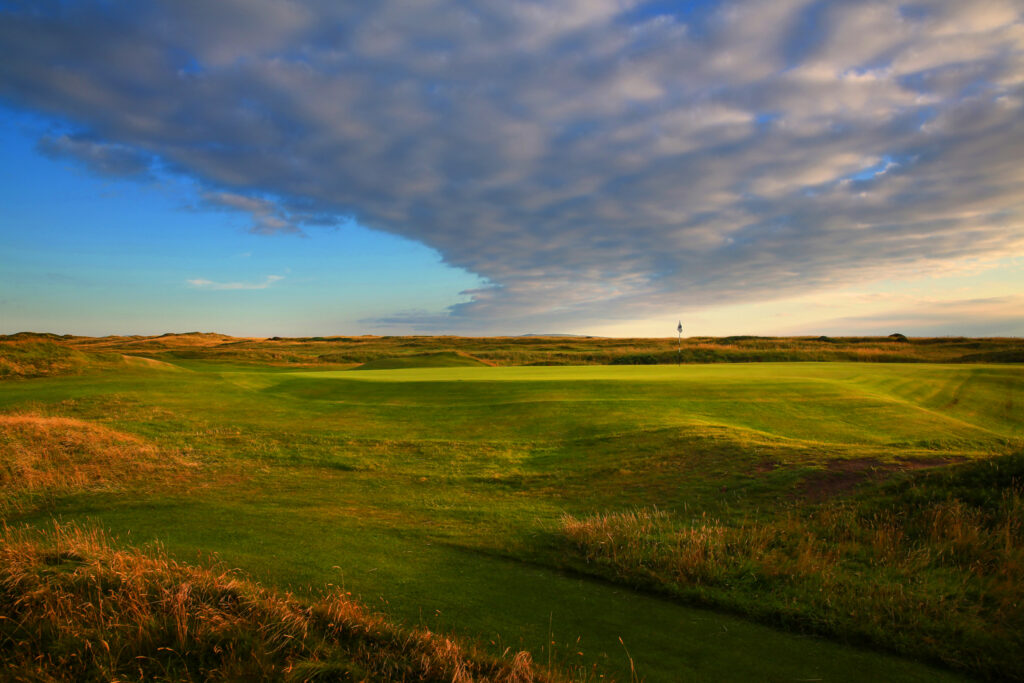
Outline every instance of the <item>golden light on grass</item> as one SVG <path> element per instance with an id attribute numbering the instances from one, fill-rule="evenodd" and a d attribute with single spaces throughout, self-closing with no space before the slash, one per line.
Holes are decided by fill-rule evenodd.
<path id="1" fill-rule="evenodd" d="M 0 675 L 20 680 L 126 680 L 443 681 L 457 683 L 542 683 L 563 680 L 536 667 L 527 652 L 510 653 L 499 659 L 430 630 L 400 628 L 337 589 L 312 604 L 265 588 L 232 570 L 179 564 L 157 549 L 119 550 L 105 534 L 93 528 L 55 523 L 47 531 L 2 529 L 0 536 L 0 645 L 5 653 Z"/>
<path id="2" fill-rule="evenodd" d="M 116 431 L 104 426 L 70 418 L 24 414 L 20 415 L 0 415 L 0 511 L 43 496 L 75 492 L 115 489 L 130 482 L 155 484 L 170 478 L 179 479 L 197 466 L 195 462 L 175 453 L 170 453 L 136 436 Z"/>
<path id="3" fill-rule="evenodd" d="M 561 536 L 587 566 L 616 580 L 655 589 L 714 606 L 740 610 L 763 620 L 811 631 L 867 641 L 902 652 L 923 652 L 933 659 L 979 671 L 995 679 L 1011 676 L 1021 660 L 1006 653 L 1005 640 L 1019 637 L 1024 590 L 1018 578 L 1024 563 L 1024 492 L 1016 475 L 1024 463 L 1024 453 L 922 477 L 904 498 L 870 500 L 860 504 L 833 502 L 807 512 L 786 511 L 769 521 L 751 520 L 723 522 L 704 515 L 687 521 L 658 509 L 646 508 L 581 517 L 565 514 L 560 521 Z M 963 481 L 973 486 L 989 467 L 1009 472 L 977 494 L 960 487 Z M 950 624 L 949 613 L 958 614 L 956 624 Z"/>

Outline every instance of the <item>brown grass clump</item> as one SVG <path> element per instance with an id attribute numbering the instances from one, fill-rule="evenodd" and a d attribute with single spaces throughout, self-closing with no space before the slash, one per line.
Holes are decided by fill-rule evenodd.
<path id="1" fill-rule="evenodd" d="M 195 464 L 180 457 L 165 452 L 137 437 L 76 419 L 30 415 L 0 415 L 0 510 L 41 497 L 81 491 L 116 489 L 129 482 L 136 481 L 158 482 L 170 476 L 180 476 Z"/>
<path id="2" fill-rule="evenodd" d="M 117 550 L 99 530 L 56 524 L 48 531 L 2 529 L 0 533 L 0 678 L 22 680 L 124 681 L 129 680 L 186 681 L 211 680 L 246 681 L 425 681 L 526 683 L 564 680 L 536 667 L 525 651 L 498 659 L 428 630 L 404 630 L 337 591 L 311 605 L 264 588 L 232 571 L 181 565 L 156 550 L 138 551 Z"/>

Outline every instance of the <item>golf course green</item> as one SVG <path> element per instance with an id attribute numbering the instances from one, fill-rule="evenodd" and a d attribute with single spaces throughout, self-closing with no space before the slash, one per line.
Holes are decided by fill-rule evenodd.
<path id="1" fill-rule="evenodd" d="M 992 641 L 963 647 L 945 660 L 935 653 L 949 645 L 922 623 L 919 638 L 937 641 L 915 649 L 912 639 L 887 642 L 886 628 L 901 629 L 905 614 L 860 630 L 857 615 L 816 619 L 818 603 L 801 603 L 803 590 L 729 580 L 691 590 L 647 565 L 631 569 L 585 554 L 566 537 L 566 520 L 655 509 L 680 529 L 711 519 L 725 528 L 747 529 L 815 515 L 824 506 L 890 500 L 892 483 L 1014 455 L 1024 442 L 1024 368 L 1018 365 L 822 363 L 741 363 L 698 365 L 490 367 L 453 353 L 453 366 L 320 370 L 194 359 L 125 362 L 85 372 L 0 382 L 0 414 L 66 418 L 120 433 L 185 462 L 174 474 L 36 494 L 9 492 L 5 524 L 45 527 L 53 518 L 107 529 L 125 547 L 158 542 L 174 559 L 201 564 L 219 560 L 265 584 L 312 599 L 337 586 L 399 622 L 455 634 L 492 651 L 528 649 L 536 662 L 585 676 L 647 681 L 864 680 L 936 681 L 1014 671 L 991 653 L 1019 644 L 1021 611 L 971 612 L 964 620 L 993 619 Z M 896 571 L 864 555 L 858 575 L 868 582 Z M 917 599 L 963 607 L 934 584 Z M 1019 526 L 1006 532 L 1006 546 L 1020 557 Z M 999 568 L 976 573 L 988 593 Z M 946 563 L 942 582 L 960 570 Z"/>

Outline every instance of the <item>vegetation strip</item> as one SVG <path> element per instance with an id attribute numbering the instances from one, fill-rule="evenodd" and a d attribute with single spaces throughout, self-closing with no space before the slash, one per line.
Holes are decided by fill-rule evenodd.
<path id="1" fill-rule="evenodd" d="M 238 338 L 212 333 L 198 333 L 98 338 L 48 334 L 22 333 L 0 336 L 0 376 L 30 377 L 80 372 L 90 364 L 118 365 L 119 354 L 149 357 L 170 362 L 196 360 L 230 363 L 311 367 L 365 366 L 369 369 L 487 365 L 642 365 L 735 362 L 790 362 L 1011 363 L 1024 362 L 1024 341 L 1016 338 L 908 338 L 897 333 L 886 337 L 768 337 L 748 336 L 686 338 L 678 349 L 675 338 L 639 339 L 577 337 L 397 337 L 385 336 L 289 338 Z"/>
<path id="2" fill-rule="evenodd" d="M 0 536 L 0 671 L 8 679 L 98 681 L 120 680 L 413 681 L 539 683 L 569 680 L 535 665 L 527 652 L 510 653 L 504 658 L 491 657 L 441 634 L 400 628 L 338 591 L 310 604 L 264 588 L 230 570 L 181 565 L 154 548 L 146 552 L 115 550 L 109 539 L 95 529 L 56 525 L 47 532 L 2 529 Z"/>
<path id="3" fill-rule="evenodd" d="M 570 566 L 635 586 L 741 612 L 774 623 L 863 642 L 938 661 L 998 680 L 1018 679 L 1024 671 L 1024 585 L 1019 576 L 1024 563 L 1024 452 L 919 475 L 860 498 L 827 504 L 807 512 L 792 509 L 767 521 L 722 522 L 703 515 L 690 521 L 653 508 L 585 517 L 565 515 L 560 524 L 566 548 L 576 552 L 581 561 Z"/>
<path id="4" fill-rule="evenodd" d="M 0 381 L 0 512 L 6 523 L 47 529 L 54 517 L 98 526 L 136 544 L 158 540 L 179 560 L 215 553 L 270 585 L 295 592 L 309 605 L 341 584 L 401 623 L 469 638 L 495 657 L 510 646 L 573 672 L 610 671 L 627 681 L 635 670 L 645 681 L 896 678 L 907 681 L 961 680 L 955 672 L 924 665 L 919 658 L 942 662 L 967 675 L 1021 678 L 1019 613 L 1014 487 L 1004 508 L 969 497 L 967 479 L 954 486 L 924 475 L 1002 460 L 1024 446 L 1024 424 L 1019 415 L 1024 369 L 1014 365 L 899 363 L 781 363 L 662 366 L 486 367 L 475 361 L 518 347 L 523 362 L 561 362 L 559 344 L 596 357 L 625 350 L 622 340 L 494 339 L 240 340 L 214 335 L 172 335 L 156 338 L 28 338 L 0 340 L 0 351 L 41 343 L 36 367 Z M 571 524 L 629 528 L 634 514 L 649 535 L 622 532 L 642 549 L 631 564 L 620 551 L 611 559 L 567 534 Z M 373 369 L 315 359 L 355 344 L 392 369 Z M 922 347 L 983 353 L 1013 340 L 937 340 Z M 828 634 L 836 643 L 759 626 L 753 619 L 796 631 Z M 831 343 L 812 340 L 739 339 L 721 344 Z M 751 620 L 685 607 L 687 601 L 724 608 Z M 851 345 L 915 345 L 918 340 L 847 340 Z M 678 561 L 694 547 L 704 548 L 705 564 Z M 46 361 L 67 355 L 82 363 L 71 367 Z M 875 489 L 913 476 L 910 488 Z M 871 651 L 843 646 L 849 641 L 872 644 Z M 599 582 L 580 579 L 579 571 L 604 578 Z M 919 661 L 887 655 L 894 649 Z"/>

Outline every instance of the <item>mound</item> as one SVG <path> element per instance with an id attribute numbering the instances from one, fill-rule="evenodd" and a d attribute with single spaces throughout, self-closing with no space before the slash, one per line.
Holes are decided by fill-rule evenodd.
<path id="1" fill-rule="evenodd" d="M 231 572 L 178 564 L 158 552 L 116 551 L 100 532 L 57 526 L 47 533 L 2 529 L 0 538 L 0 678 L 16 680 L 65 680 L 88 681 L 129 680 L 189 681 L 194 680 L 471 681 L 513 683 L 559 680 L 537 668 L 525 651 L 503 659 L 493 658 L 428 630 L 403 630 L 336 590 L 311 606 L 268 590 Z"/>
<path id="2" fill-rule="evenodd" d="M 133 480 L 158 481 L 161 477 L 181 470 L 191 464 L 182 458 L 166 453 L 137 437 L 75 419 L 29 415 L 0 415 L 0 506 L 17 502 L 27 496 L 113 488 Z"/>
<path id="3" fill-rule="evenodd" d="M 198 348 L 213 347 L 228 343 L 240 341 L 251 341 L 247 338 L 237 338 L 217 333 L 189 332 L 191 333 L 166 333 L 158 336 L 112 337 L 106 337 L 89 340 L 88 346 L 99 348 L 143 350 L 160 350 L 186 348 Z"/>
<path id="4" fill-rule="evenodd" d="M 376 359 L 362 364 L 352 370 L 375 370 L 417 368 L 450 367 L 488 366 L 489 364 L 478 358 L 458 352 L 438 352 L 434 353 L 413 354 L 402 356 Z"/>
<path id="5" fill-rule="evenodd" d="M 83 353 L 40 337 L 19 337 L 11 341 L 0 341 L 0 378 L 15 377 L 24 378 L 76 373 L 81 371 L 90 365 L 94 359 Z"/>
<path id="6" fill-rule="evenodd" d="M 184 368 L 180 367 L 168 362 L 139 356 L 125 355 L 121 355 L 127 365 L 136 367 L 159 370 L 163 370 L 177 372 L 187 372 Z"/>
<path id="7" fill-rule="evenodd" d="M 45 332 L 41 333 L 26 331 L 6 335 L 0 335 L 0 342 L 5 341 L 53 341 L 71 338 L 71 335 L 60 335 Z"/>

